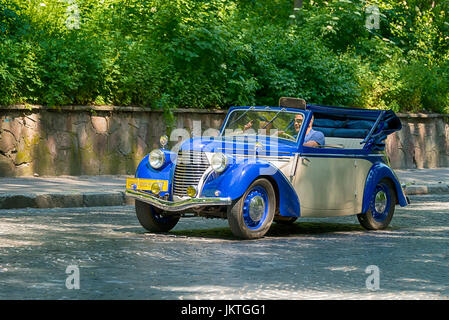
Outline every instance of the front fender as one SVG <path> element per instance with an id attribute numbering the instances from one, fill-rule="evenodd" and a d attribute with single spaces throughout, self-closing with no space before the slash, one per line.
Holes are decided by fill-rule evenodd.
<path id="1" fill-rule="evenodd" d="M 390 167 L 383 163 L 377 163 L 372 166 L 369 172 L 366 180 L 363 198 L 362 213 L 366 213 L 369 208 L 371 197 L 378 182 L 383 179 L 386 178 L 390 179 L 394 184 L 398 202 L 400 206 L 407 206 L 407 200 L 399 181 L 395 173 Z"/>
<path id="2" fill-rule="evenodd" d="M 268 162 L 262 160 L 246 159 L 232 164 L 221 174 L 212 172 L 206 180 L 200 196 L 211 197 L 217 197 L 216 191 L 218 191 L 220 197 L 228 197 L 235 200 L 241 197 L 245 192 L 253 181 L 260 177 L 266 177 L 273 183 L 279 198 L 279 211 L 282 216 L 295 217 L 299 217 L 300 213 L 300 206 L 299 199 L 294 189 L 282 172 Z"/>
<path id="3" fill-rule="evenodd" d="M 172 182 L 172 178 L 175 166 L 173 162 L 176 158 L 176 154 L 173 153 L 168 150 L 162 150 L 165 154 L 166 161 L 164 165 L 159 169 L 155 169 L 151 167 L 148 160 L 149 154 L 144 157 L 139 164 L 136 170 L 135 177 L 145 179 L 153 179 L 164 180 L 168 181 L 168 191 L 164 192 L 164 191 L 159 195 L 163 196 L 167 193 L 170 193 Z"/>

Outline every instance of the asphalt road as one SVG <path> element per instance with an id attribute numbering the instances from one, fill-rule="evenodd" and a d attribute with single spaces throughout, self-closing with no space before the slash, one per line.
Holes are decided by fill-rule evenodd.
<path id="1" fill-rule="evenodd" d="M 234 239 L 225 220 L 197 218 L 183 218 L 173 231 L 167 234 L 151 234 L 144 231 L 137 221 L 132 206 L 49 209 L 0 210 L 0 299 L 449 299 L 449 195 L 431 196 L 411 196 L 413 204 L 405 208 L 397 207 L 390 229 L 384 231 L 368 232 L 361 229 L 355 216 L 329 219 L 305 219 L 289 227 L 274 224 L 267 236 L 260 240 L 244 241 Z"/>

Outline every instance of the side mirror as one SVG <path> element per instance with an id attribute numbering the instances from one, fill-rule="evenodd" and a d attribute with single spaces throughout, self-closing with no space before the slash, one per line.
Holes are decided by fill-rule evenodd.
<path id="1" fill-rule="evenodd" d="M 306 102 L 304 99 L 298 98 L 285 97 L 281 97 L 279 100 L 279 105 L 280 107 L 293 108 L 305 110 L 306 108 Z"/>

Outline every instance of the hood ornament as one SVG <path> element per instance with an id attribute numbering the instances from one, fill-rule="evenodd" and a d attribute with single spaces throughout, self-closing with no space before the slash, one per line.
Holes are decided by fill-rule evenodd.
<path id="1" fill-rule="evenodd" d="M 255 156 L 261 152 L 262 152 L 264 147 L 262 143 L 260 142 L 256 142 L 254 146 Z"/>

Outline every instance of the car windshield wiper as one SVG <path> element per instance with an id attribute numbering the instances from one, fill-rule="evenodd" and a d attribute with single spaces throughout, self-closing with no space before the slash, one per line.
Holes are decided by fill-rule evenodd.
<path id="1" fill-rule="evenodd" d="M 284 132 L 287 132 L 292 126 L 293 124 L 294 126 L 295 119 L 292 119 L 289 123 L 284 130 Z"/>
<path id="2" fill-rule="evenodd" d="M 245 116 L 249 111 L 254 109 L 254 107 L 251 107 L 247 110 L 241 115 L 236 119 L 233 120 L 228 126 L 232 125 L 233 124 Z"/>
<path id="3" fill-rule="evenodd" d="M 261 129 L 264 129 L 276 119 L 279 115 L 281 113 L 287 110 L 284 108 L 282 108 L 279 112 L 275 114 L 275 116 Z"/>

